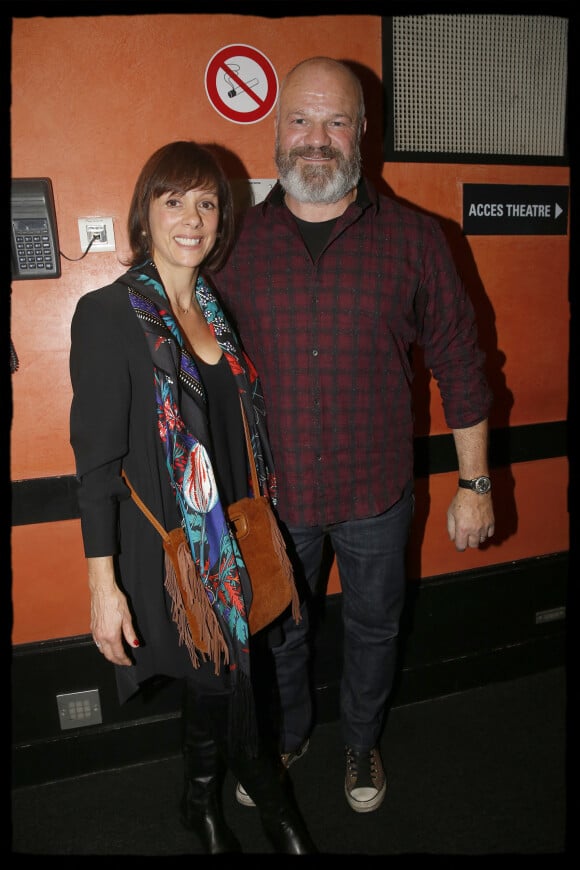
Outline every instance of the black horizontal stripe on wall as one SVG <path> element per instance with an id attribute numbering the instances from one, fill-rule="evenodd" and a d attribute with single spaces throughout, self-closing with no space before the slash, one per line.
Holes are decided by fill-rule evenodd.
<path id="1" fill-rule="evenodd" d="M 12 482 L 12 526 L 52 522 L 79 518 L 79 510 L 77 500 L 77 489 L 78 485 L 75 475 L 20 480 Z"/>
<path id="2" fill-rule="evenodd" d="M 489 463 L 491 468 L 508 466 L 515 463 L 543 460 L 567 455 L 567 422 L 555 422 L 490 429 Z M 452 434 L 428 436 L 415 438 L 414 451 L 414 469 L 415 477 L 426 477 L 432 474 L 446 473 L 457 469 L 457 458 Z"/>
<path id="3" fill-rule="evenodd" d="M 56 477 L 27 479 L 12 482 L 12 526 L 45 523 L 78 518 L 77 481 L 73 475 Z M 490 431 L 490 464 L 491 468 L 508 466 L 515 463 L 533 461 L 563 456 L 567 454 L 566 421 L 553 422 L 495 429 Z M 415 476 L 419 478 L 457 470 L 457 461 L 452 434 L 439 435 L 415 438 Z"/>

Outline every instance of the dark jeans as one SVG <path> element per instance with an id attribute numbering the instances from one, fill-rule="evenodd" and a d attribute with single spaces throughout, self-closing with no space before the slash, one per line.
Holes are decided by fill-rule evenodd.
<path id="1" fill-rule="evenodd" d="M 376 517 L 333 524 L 326 527 L 288 527 L 308 588 L 313 596 L 317 593 L 325 539 L 328 534 L 335 553 L 342 589 L 342 609 L 344 633 L 344 650 L 340 694 L 340 713 L 344 743 L 358 750 L 370 749 L 378 743 L 387 702 L 392 688 L 396 665 L 399 624 L 405 593 L 405 553 L 414 506 L 413 486 L 409 484 L 400 500 L 386 512 Z M 310 627 L 308 601 L 302 607 L 303 621 L 297 626 L 289 616 L 283 623 L 284 642 L 273 649 L 280 704 L 281 752 L 295 751 L 311 731 L 313 714 L 313 702 L 310 678 Z"/>

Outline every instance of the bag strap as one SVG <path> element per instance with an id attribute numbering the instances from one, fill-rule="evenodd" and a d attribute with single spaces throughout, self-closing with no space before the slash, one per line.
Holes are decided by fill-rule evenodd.
<path id="1" fill-rule="evenodd" d="M 130 490 L 132 498 L 144 514 L 156 529 L 164 540 L 167 540 L 169 537 L 168 533 L 141 499 L 136 492 L 129 480 L 124 470 L 122 470 L 121 475 Z"/>
<path id="2" fill-rule="evenodd" d="M 254 497 L 258 498 L 260 495 L 260 491 L 256 466 L 251 441 L 247 419 L 242 401 L 240 396 L 240 404 L 245 436 L 249 464 L 250 464 L 251 475 Z"/>
<path id="3" fill-rule="evenodd" d="M 242 401 L 240 396 L 240 405 L 246 443 L 248 458 L 250 467 L 253 491 L 255 497 L 260 497 L 260 492 L 259 483 L 248 423 Z M 131 483 L 125 471 L 121 470 L 121 475 L 129 489 L 133 500 L 156 529 L 164 540 L 168 540 L 168 533 L 138 495 Z"/>

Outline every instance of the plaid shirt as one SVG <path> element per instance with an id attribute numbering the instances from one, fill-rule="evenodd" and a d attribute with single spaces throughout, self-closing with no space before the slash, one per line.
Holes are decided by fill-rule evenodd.
<path id="1" fill-rule="evenodd" d="M 257 368 L 263 385 L 278 485 L 278 512 L 288 525 L 322 525 L 377 515 L 396 503 L 413 473 L 413 418 L 411 400 L 412 367 L 409 353 L 414 342 L 423 346 L 425 361 L 438 383 L 449 428 L 469 428 L 487 417 L 492 397 L 483 372 L 484 355 L 478 346 L 473 308 L 457 273 L 439 222 L 377 193 L 366 180 L 360 184 L 356 201 L 339 217 L 321 254 L 313 263 L 291 212 L 284 206 L 282 188 L 277 184 L 264 202 L 248 210 L 234 252 L 215 282 L 236 323 L 245 347 Z"/>

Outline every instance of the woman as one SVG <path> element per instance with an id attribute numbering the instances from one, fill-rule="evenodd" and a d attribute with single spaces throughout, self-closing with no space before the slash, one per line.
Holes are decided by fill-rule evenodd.
<path id="1" fill-rule="evenodd" d="M 228 180 L 209 150 L 191 141 L 177 141 L 160 148 L 148 159 L 137 180 L 129 212 L 130 269 L 113 283 L 80 298 L 72 321 L 70 367 L 72 385 L 71 442 L 76 460 L 82 530 L 91 598 L 91 633 L 100 652 L 115 665 L 120 703 L 139 690 L 144 682 L 160 674 L 184 680 L 183 731 L 185 782 L 180 812 L 183 823 L 198 834 L 208 854 L 242 850 L 225 821 L 221 804 L 221 785 L 226 764 L 243 784 L 260 810 L 263 828 L 277 852 L 302 855 L 317 851 L 285 789 L 278 767 L 260 743 L 251 680 L 247 615 L 252 593 L 246 570 L 236 557 L 225 515 L 226 505 L 249 494 L 248 464 L 240 402 L 248 422 L 262 491 L 275 499 L 275 480 L 265 425 L 265 412 L 258 376 L 241 348 L 203 274 L 223 265 L 233 238 L 233 204 Z M 182 526 L 195 567 L 204 628 L 200 636 L 191 638 L 177 586 L 168 580 L 161 537 L 131 497 L 125 478 L 166 531 Z"/>

